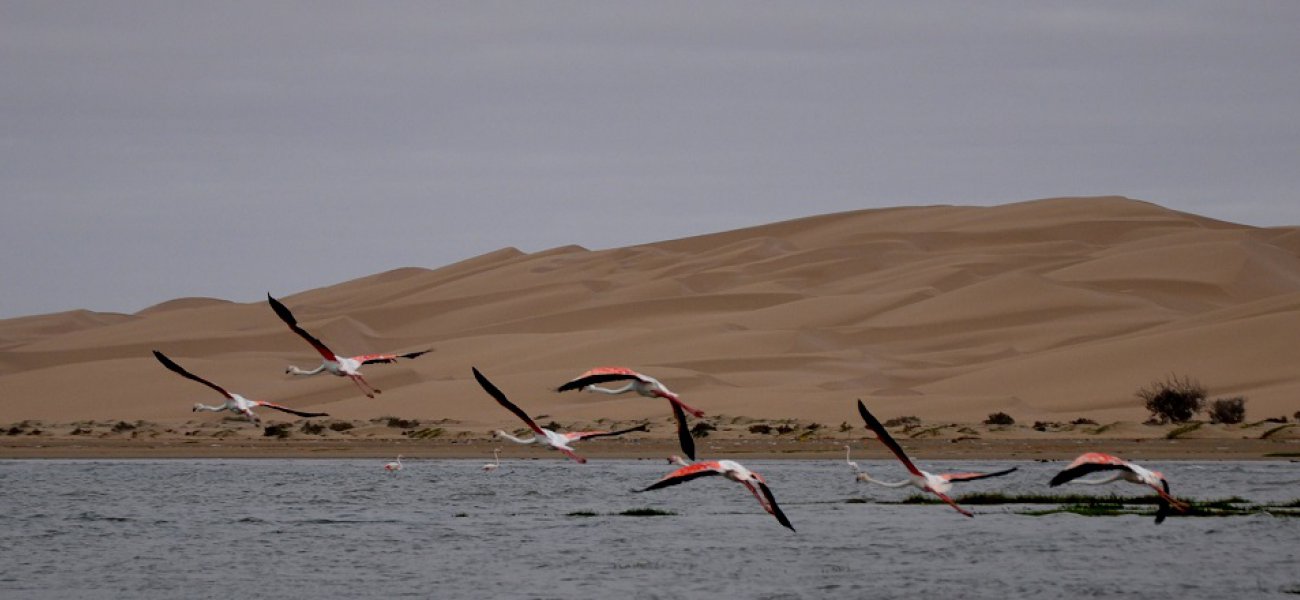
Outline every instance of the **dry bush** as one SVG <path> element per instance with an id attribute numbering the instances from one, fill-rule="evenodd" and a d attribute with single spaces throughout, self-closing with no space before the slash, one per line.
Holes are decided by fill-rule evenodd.
<path id="1" fill-rule="evenodd" d="M 984 424 L 989 425 L 1015 425 L 1015 419 L 1003 411 L 989 414 L 987 419 L 983 421 Z"/>
<path id="2" fill-rule="evenodd" d="M 1215 399 L 1210 405 L 1208 411 L 1211 423 L 1238 424 L 1244 421 L 1246 412 L 1245 407 L 1246 398 L 1239 396 L 1237 397 Z"/>
<path id="3" fill-rule="evenodd" d="M 1162 424 L 1187 422 L 1198 412 L 1202 410 L 1206 400 L 1206 389 L 1198 382 L 1186 376 L 1181 379 L 1172 375 L 1164 381 L 1158 381 L 1138 390 L 1135 395 L 1144 401 L 1144 406 L 1152 415 L 1152 419 Z"/>

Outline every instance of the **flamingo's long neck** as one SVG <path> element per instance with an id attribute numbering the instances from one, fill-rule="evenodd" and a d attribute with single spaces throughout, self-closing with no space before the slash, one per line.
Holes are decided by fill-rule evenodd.
<path id="1" fill-rule="evenodd" d="M 326 369 L 326 365 L 323 363 L 316 368 L 311 370 L 304 370 L 296 366 L 291 365 L 287 368 L 287 372 L 294 375 L 309 376 L 320 373 Z"/>
<path id="2" fill-rule="evenodd" d="M 857 480 L 891 488 L 901 488 L 909 485 L 913 485 L 913 483 L 910 479 L 896 482 L 888 482 L 875 479 L 865 472 L 862 472 L 857 476 Z"/>
<path id="3" fill-rule="evenodd" d="M 500 436 L 518 444 L 532 444 L 537 441 L 537 437 L 533 436 L 532 438 L 526 439 L 519 438 L 500 430 L 495 433 Z"/>

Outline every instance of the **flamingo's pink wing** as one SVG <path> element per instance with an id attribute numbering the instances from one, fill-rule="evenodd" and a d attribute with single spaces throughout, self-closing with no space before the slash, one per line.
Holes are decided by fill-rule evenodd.
<path id="1" fill-rule="evenodd" d="M 644 376 L 632 370 L 622 367 L 599 367 L 590 370 L 564 384 L 557 388 L 558 392 L 574 390 L 579 390 L 589 385 L 614 381 L 638 380 L 645 381 Z"/>
<path id="2" fill-rule="evenodd" d="M 522 420 L 539 436 L 545 436 L 543 430 L 521 409 L 510 401 L 503 393 L 475 368 L 472 369 L 474 376 L 482 388 L 501 405 L 509 410 Z"/>
<path id="3" fill-rule="evenodd" d="M 872 430 L 886 447 L 890 449 L 910 473 L 919 477 L 924 477 L 923 473 L 913 464 L 902 449 L 892 437 L 887 430 L 866 408 L 859 398 L 858 403 L 858 409 L 868 428 Z"/>
<path id="4" fill-rule="evenodd" d="M 647 491 L 680 484 L 700 477 L 720 475 L 722 471 L 717 461 L 706 461 L 684 466 L 666 475 L 655 483 L 640 491 Z"/>
<path id="5" fill-rule="evenodd" d="M 1006 470 L 987 473 L 972 472 L 964 473 L 951 473 L 938 475 L 943 479 L 950 482 L 979 480 L 980 479 L 996 477 L 1008 474 L 1017 470 L 1017 466 Z"/>
<path id="6" fill-rule="evenodd" d="M 291 330 L 307 341 L 327 360 L 333 361 L 337 361 L 338 357 L 326 346 L 318 339 L 299 326 L 296 319 L 286 306 L 268 294 L 268 301 L 273 309 L 280 318 L 288 325 Z"/>
<path id="7" fill-rule="evenodd" d="M 1129 463 L 1117 457 L 1106 454 L 1093 452 L 1081 455 L 1062 471 L 1055 475 L 1049 483 L 1052 488 L 1077 478 L 1099 471 L 1108 471 L 1121 470 L 1132 471 Z"/>

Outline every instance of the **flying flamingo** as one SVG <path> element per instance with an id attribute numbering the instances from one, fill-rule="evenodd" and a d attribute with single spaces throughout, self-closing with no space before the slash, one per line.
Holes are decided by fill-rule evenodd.
<path id="1" fill-rule="evenodd" d="M 655 378 L 621 367 L 599 367 L 590 370 L 557 388 L 557 392 L 580 390 L 615 395 L 633 392 L 645 397 L 655 397 L 667 399 L 670 403 L 677 423 L 679 440 L 682 450 L 692 461 L 696 457 L 693 438 L 689 430 L 685 413 L 688 412 L 697 418 L 704 417 L 704 412 L 684 404 L 677 395 Z M 627 385 L 616 388 L 604 388 L 594 384 L 627 380 Z"/>
<path id="2" fill-rule="evenodd" d="M 217 412 L 227 410 L 243 415 L 247 420 L 256 424 L 261 422 L 259 418 L 251 409 L 261 406 L 303 417 L 317 417 L 328 416 L 328 413 L 314 413 L 295 410 L 282 405 L 264 401 L 250 400 L 240 395 L 229 392 L 227 390 L 189 372 L 160 352 L 154 349 L 153 354 L 166 368 L 186 378 L 200 383 L 215 390 L 227 398 L 226 402 L 219 405 L 207 405 L 195 402 L 192 411 L 206 411 Z"/>
<path id="3" fill-rule="evenodd" d="M 1080 455 L 1070 465 L 1053 477 L 1049 486 L 1055 487 L 1065 483 L 1092 485 L 1099 485 L 1121 480 L 1148 486 L 1155 490 L 1160 500 L 1155 519 L 1156 524 L 1162 523 L 1168 514 L 1171 506 L 1181 512 L 1187 512 L 1190 507 L 1185 503 L 1174 498 L 1170 495 L 1168 482 L 1160 472 L 1149 470 L 1138 465 L 1104 453 L 1091 452 Z M 1078 478 L 1098 471 L 1114 471 L 1109 476 L 1093 480 L 1079 480 Z"/>
<path id="4" fill-rule="evenodd" d="M 668 474 L 652 485 L 639 491 L 643 492 L 680 484 L 698 478 L 706 476 L 720 475 L 742 484 L 753 494 L 765 511 L 774 516 L 781 525 L 795 532 L 793 526 L 781 510 L 762 476 L 731 460 L 719 460 L 717 461 L 704 461 L 686 465 Z M 675 455 L 668 460 L 679 464 L 686 463 Z"/>
<path id="5" fill-rule="evenodd" d="M 385 471 L 394 475 L 403 469 L 402 459 L 403 455 L 399 454 L 394 462 L 385 463 L 384 467 Z"/>
<path id="6" fill-rule="evenodd" d="M 520 418 L 536 434 L 531 438 L 519 438 L 500 430 L 496 431 L 498 435 L 518 444 L 530 444 L 539 442 L 563 453 L 578 463 L 585 463 L 586 459 L 576 454 L 569 444 L 578 441 L 591 438 L 616 436 L 635 431 L 648 431 L 648 426 L 644 424 L 636 427 L 615 431 L 595 431 L 558 433 L 539 426 L 521 409 L 510 401 L 503 393 L 475 368 L 472 368 L 474 376 L 483 389 L 500 404 Z"/>
<path id="7" fill-rule="evenodd" d="M 304 370 L 292 365 L 286 368 L 286 373 L 295 375 L 310 376 L 324 372 L 351 379 L 367 397 L 373 398 L 382 391 L 375 388 L 368 383 L 359 371 L 361 365 L 380 363 L 392 363 L 400 359 L 412 359 L 432 351 L 426 350 L 402 354 L 373 354 L 344 357 L 338 356 L 318 339 L 299 326 L 296 319 L 286 306 L 268 294 L 268 301 L 275 312 L 289 327 L 294 332 L 302 337 L 318 351 L 324 359 L 321 365 L 311 370 Z"/>
<path id="8" fill-rule="evenodd" d="M 489 463 L 484 464 L 481 468 L 486 472 L 490 472 L 494 471 L 500 467 L 500 463 L 499 456 L 500 448 L 494 448 L 494 461 Z"/>
<path id="9" fill-rule="evenodd" d="M 881 481 L 871 477 L 869 473 L 859 467 L 857 463 L 848 459 L 851 446 L 845 444 L 846 452 L 846 463 L 853 468 L 857 474 L 856 481 L 864 482 L 892 488 L 899 488 L 915 484 L 912 478 L 894 482 Z M 1006 470 L 989 473 L 952 473 L 935 475 L 926 473 L 927 477 L 936 477 L 949 482 L 948 488 L 951 488 L 951 483 L 975 480 L 1006 475 L 1018 469 L 1014 467 Z M 947 488 L 941 491 L 947 492 Z"/>
<path id="10" fill-rule="evenodd" d="M 968 517 L 974 517 L 972 513 L 960 507 L 946 493 L 951 489 L 954 482 L 968 481 L 1005 475 L 1016 470 L 1015 468 L 989 473 L 962 473 L 932 474 L 921 470 L 916 467 L 886 429 L 867 409 L 861 400 L 858 400 L 858 409 L 868 428 L 872 430 L 884 445 L 893 452 L 910 474 L 909 479 L 898 482 L 883 482 L 872 478 L 850 461 L 850 465 L 858 470 L 857 480 L 890 487 L 902 487 L 906 485 L 912 485 L 924 491 L 933 493 L 960 513 Z"/>

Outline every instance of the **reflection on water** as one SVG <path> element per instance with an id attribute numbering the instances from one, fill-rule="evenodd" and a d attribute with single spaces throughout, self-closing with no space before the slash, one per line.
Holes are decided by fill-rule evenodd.
<path id="1" fill-rule="evenodd" d="M 1275 517 L 1172 518 L 1158 527 L 1147 517 L 1024 516 L 1010 506 L 971 507 L 978 517 L 966 519 L 947 507 L 848 503 L 849 499 L 898 500 L 912 492 L 856 485 L 849 467 L 837 461 L 744 461 L 765 476 L 798 533 L 783 529 L 739 484 L 711 477 L 654 492 L 633 493 L 672 469 L 661 461 L 504 460 L 496 473 L 483 473 L 480 460 L 410 460 L 396 477 L 383 472 L 381 460 L 0 461 L 0 598 L 352 597 L 663 598 L 719 596 L 746 598 L 1081 597 L 1186 598 L 1255 597 L 1300 592 L 1300 519 Z M 1261 503 L 1300 499 L 1300 464 L 1284 462 L 1167 462 L 1147 465 L 1165 472 L 1176 495 L 1203 499 L 1239 496 Z M 1047 480 L 1064 463 L 927 461 L 932 471 L 1021 467 L 1006 477 L 967 484 L 957 492 L 1045 493 Z M 897 462 L 859 460 L 871 472 L 902 478 Z M 1142 494 L 1143 487 L 1117 484 L 1070 492 Z M 674 512 L 670 516 L 630 517 L 616 514 L 637 507 Z"/>

